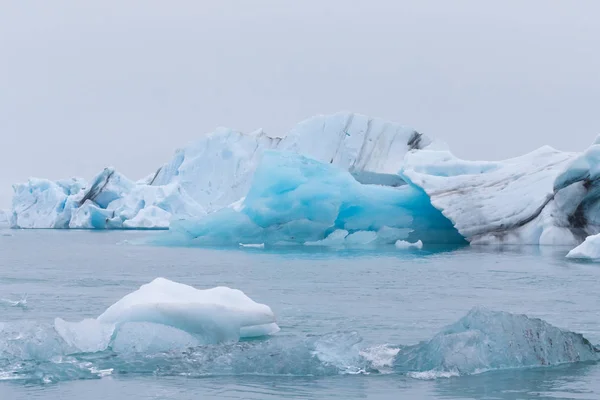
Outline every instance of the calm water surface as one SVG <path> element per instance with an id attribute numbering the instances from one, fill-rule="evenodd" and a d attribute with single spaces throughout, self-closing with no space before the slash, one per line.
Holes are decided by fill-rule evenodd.
<path id="1" fill-rule="evenodd" d="M 364 374 L 352 369 L 352 349 L 416 343 L 429 338 L 477 305 L 537 317 L 560 327 L 583 334 L 594 343 L 599 343 L 600 265 L 567 261 L 564 257 L 568 249 L 527 247 L 487 248 L 439 248 L 420 251 L 396 250 L 360 250 L 330 251 L 310 249 L 288 249 L 284 250 L 171 248 L 130 245 L 126 242 L 155 233 L 131 232 L 40 231 L 3 231 L 0 236 L 0 399 L 126 399 L 267 398 L 408 399 L 600 399 L 600 364 L 575 364 L 556 367 L 491 372 L 477 375 L 423 381 L 396 374 Z M 128 355 L 64 355 L 52 327 L 56 316 L 72 321 L 96 317 L 126 294 L 160 276 L 202 289 L 222 285 L 240 289 L 254 300 L 269 305 L 277 315 L 281 333 L 264 341 L 218 346 L 158 357 L 145 356 L 142 350 L 164 345 L 159 332 L 134 332 L 125 347 L 135 342 L 139 353 Z M 331 357 L 332 366 L 314 361 L 314 342 Z M 176 332 L 166 337 L 177 339 Z M 26 298 L 26 304 L 16 302 Z"/>

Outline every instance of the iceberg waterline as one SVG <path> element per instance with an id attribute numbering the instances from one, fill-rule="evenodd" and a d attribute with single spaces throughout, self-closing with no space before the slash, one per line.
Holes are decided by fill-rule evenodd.
<path id="1" fill-rule="evenodd" d="M 77 178 L 54 182 L 36 179 L 14 187 L 15 193 L 10 218 L 13 227 L 30 228 L 174 229 L 169 242 L 208 244 L 238 243 L 344 245 L 392 244 L 399 240 L 428 243 L 466 241 L 472 244 L 532 244 L 577 246 L 588 236 L 600 233 L 598 198 L 598 172 L 600 145 L 597 141 L 582 154 L 568 153 L 545 147 L 524 156 L 497 162 L 464 161 L 457 158 L 440 144 L 414 130 L 386 121 L 351 113 L 341 113 L 328 116 L 317 116 L 303 122 L 282 137 L 269 136 L 261 130 L 248 134 L 222 128 L 177 151 L 173 159 L 143 180 L 133 183 L 110 167 L 89 183 Z M 374 216 L 370 222 L 365 219 L 349 228 L 343 218 L 354 213 Z M 203 234 L 208 228 L 218 225 L 220 233 Z M 303 200 L 292 204 L 286 190 Z M 383 226 L 379 220 L 384 216 L 391 222 Z M 288 178 L 294 187 L 284 188 Z M 286 176 L 272 168 L 283 168 Z"/>
<path id="2" fill-rule="evenodd" d="M 126 296 L 112 306 L 96 320 L 87 320 L 71 325 L 58 319 L 53 326 L 32 322 L 0 323 L 0 380 L 21 380 L 33 383 L 47 383 L 75 379 L 91 379 L 113 374 L 138 374 L 199 376 L 246 375 L 325 376 L 343 374 L 400 374 L 415 378 L 428 379 L 479 373 L 491 370 L 531 367 L 548 367 L 566 363 L 598 361 L 598 350 L 581 335 L 557 328 L 541 320 L 519 315 L 476 308 L 455 323 L 443 329 L 431 339 L 415 345 L 367 344 L 357 332 L 337 332 L 317 336 L 299 337 L 286 335 L 264 336 L 259 340 L 237 342 L 233 339 L 224 341 L 205 341 L 208 337 L 189 327 L 204 324 L 206 328 L 215 329 L 205 317 L 179 319 L 183 298 L 194 300 L 208 296 L 215 302 L 215 293 L 207 293 L 170 281 L 159 279 Z M 229 289 L 220 300 L 231 306 L 243 304 L 251 309 L 267 307 L 253 302 L 239 292 Z M 176 307 L 165 314 L 149 309 L 154 295 Z M 240 316 L 226 315 L 238 322 Z M 116 321 L 120 321 L 118 329 L 111 328 Z M 182 293 L 169 293 L 172 289 Z M 156 315 L 148 318 L 148 313 Z"/>

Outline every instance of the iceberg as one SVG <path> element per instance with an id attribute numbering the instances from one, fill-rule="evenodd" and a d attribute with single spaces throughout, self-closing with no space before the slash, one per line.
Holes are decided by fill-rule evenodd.
<path id="1" fill-rule="evenodd" d="M 566 258 L 587 260 L 596 261 L 600 261 L 600 234 L 596 234 L 587 237 L 583 243 L 573 249 L 567 254 Z"/>
<path id="2" fill-rule="evenodd" d="M 174 220 L 167 235 L 157 240 L 161 243 L 211 245 L 237 245 L 241 243 L 264 243 L 268 245 L 295 244 L 322 245 L 340 244 L 344 245 L 393 244 L 398 240 L 420 240 L 424 243 L 460 243 L 465 242 L 448 220 L 430 204 L 428 197 L 419 189 L 411 186 L 391 187 L 358 183 L 345 169 L 297 154 L 277 151 L 266 151 L 255 173 L 249 190 L 243 201 L 233 207 L 228 207 L 199 218 L 185 218 Z"/>
<path id="3" fill-rule="evenodd" d="M 460 320 L 444 329 L 430 340 L 416 345 L 401 348 L 394 361 L 395 370 L 414 377 L 431 378 L 446 376 L 473 374 L 498 369 L 551 366 L 567 363 L 599 360 L 599 350 L 580 334 L 559 329 L 542 320 L 516 314 L 488 310 L 484 308 L 475 308 Z"/>
<path id="4" fill-rule="evenodd" d="M 430 198 L 432 205 L 442 212 L 471 244 L 521 244 L 577 246 L 586 236 L 600 233 L 600 191 L 598 187 L 600 172 L 600 138 L 591 147 L 581 154 L 562 152 L 546 146 L 526 155 L 512 159 L 498 162 L 468 161 L 458 159 L 447 150 L 439 151 L 428 149 L 407 153 L 400 175 L 406 181 L 424 190 Z"/>
<path id="5" fill-rule="evenodd" d="M 225 128 L 219 128 L 176 152 L 172 160 L 141 180 L 134 182 L 108 167 L 88 183 L 80 178 L 56 182 L 31 178 L 27 183 L 14 185 L 13 205 L 11 212 L 11 225 L 15 228 L 139 229 L 166 229 L 174 217 L 196 217 L 228 207 L 248 193 L 254 173 L 265 151 L 276 150 L 299 153 L 346 170 L 360 182 L 391 186 L 401 186 L 406 184 L 397 173 L 402 165 L 404 156 L 409 151 L 426 147 L 432 143 L 430 139 L 416 131 L 388 121 L 347 112 L 330 115 L 320 115 L 302 122 L 282 137 L 267 135 L 262 129 L 248 134 Z"/>
<path id="6" fill-rule="evenodd" d="M 8 215 L 8 211 L 2 210 L 0 210 L 0 228 L 9 226 L 10 223 Z"/>
<path id="7" fill-rule="evenodd" d="M 442 144 L 414 130 L 385 120 L 346 112 L 330 115 L 319 115 L 301 122 L 285 135 L 272 137 L 260 129 L 248 134 L 222 127 L 177 151 L 171 160 L 141 180 L 131 181 L 113 168 L 107 168 L 89 182 L 79 178 L 56 181 L 32 178 L 26 183 L 14 185 L 13 205 L 9 215 L 11 227 L 18 228 L 129 229 L 170 229 L 163 243 L 213 245 L 266 244 L 301 244 L 332 247 L 414 243 L 522 244 L 578 246 L 588 236 L 600 233 L 600 138 L 581 154 L 562 152 L 546 146 L 522 156 L 502 161 L 468 161 L 457 158 Z"/>
<path id="8" fill-rule="evenodd" d="M 205 214 L 204 208 L 198 204 L 177 184 L 154 186 L 132 182 L 113 168 L 106 168 L 88 183 L 83 179 L 77 178 L 55 182 L 41 179 L 30 179 L 27 183 L 14 185 L 13 204 L 10 223 L 13 228 L 96 229 L 167 229 L 173 215 L 188 216 L 197 216 Z"/>
<path id="9" fill-rule="evenodd" d="M 106 349 L 117 336 L 119 331 L 125 324 L 140 323 L 147 323 L 163 325 L 191 334 L 205 344 L 226 342 L 247 338 L 270 335 L 279 331 L 273 312 L 267 305 L 256 303 L 241 291 L 224 287 L 201 290 L 163 278 L 157 278 L 151 282 L 141 286 L 138 290 L 127 295 L 111 306 L 96 319 L 89 319 L 73 323 L 57 318 L 55 322 L 55 329 L 69 345 L 83 352 L 94 352 Z"/>

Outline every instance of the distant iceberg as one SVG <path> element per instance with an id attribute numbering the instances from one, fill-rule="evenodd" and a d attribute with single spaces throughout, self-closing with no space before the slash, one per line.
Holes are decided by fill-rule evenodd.
<path id="1" fill-rule="evenodd" d="M 201 290 L 162 278 L 158 278 L 124 297 L 110 307 L 96 319 L 89 319 L 79 322 L 67 322 L 59 318 L 55 319 L 55 329 L 68 344 L 80 351 L 93 352 L 105 350 L 114 339 L 123 325 L 135 323 L 150 323 L 168 326 L 190 334 L 204 344 L 217 343 L 273 334 L 279 331 L 274 314 L 268 306 L 255 302 L 239 290 L 223 287 Z"/>
<path id="2" fill-rule="evenodd" d="M 474 374 L 492 370 L 531 367 L 545 367 L 568 363 L 600 360 L 598 350 L 580 334 L 559 329 L 542 320 L 516 314 L 488 310 L 484 308 L 475 308 L 457 322 L 447 327 L 428 341 L 412 346 L 401 348 L 395 358 L 394 365 L 396 371 L 406 373 L 412 377 L 428 379 L 440 377 Z"/>
<path id="3" fill-rule="evenodd" d="M 520 157 L 496 162 L 460 160 L 443 145 L 412 129 L 387 121 L 352 113 L 340 113 L 313 117 L 299 124 L 284 136 L 270 136 L 261 130 L 246 134 L 222 127 L 176 152 L 173 159 L 142 180 L 133 182 L 109 167 L 89 182 L 79 178 L 56 181 L 32 178 L 27 183 L 14 185 L 13 207 L 8 215 L 13 228 L 131 229 L 171 229 L 170 242 L 195 240 L 197 244 L 284 243 L 330 246 L 392 244 L 399 240 L 424 243 L 519 244 L 578 246 L 588 236 L 600 233 L 600 140 L 581 154 L 562 152 L 546 146 Z"/>

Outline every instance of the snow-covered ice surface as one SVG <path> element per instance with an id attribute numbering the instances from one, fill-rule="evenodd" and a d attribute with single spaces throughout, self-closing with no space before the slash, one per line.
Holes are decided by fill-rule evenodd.
<path id="1" fill-rule="evenodd" d="M 539 244 L 544 236 L 546 227 L 536 221 L 546 207 L 554 199 L 554 181 L 558 174 L 564 170 L 575 154 L 560 152 L 549 147 L 544 147 L 529 154 L 517 158 L 499 162 L 477 162 L 460 160 L 447 151 L 433 151 L 425 150 L 411 153 L 406 158 L 406 162 L 401 174 L 407 180 L 424 190 L 428 195 L 433 205 L 452 221 L 459 232 L 472 243 L 483 243 L 500 241 L 527 244 Z M 539 229 L 528 230 L 521 228 L 533 224 Z M 547 228 L 551 229 L 553 225 L 549 224 Z"/>
<path id="2" fill-rule="evenodd" d="M 241 243 L 264 243 L 268 245 L 300 244 L 319 245 L 340 245 L 359 246 L 377 244 L 394 244 L 397 240 L 422 241 L 426 243 L 462 243 L 464 240 L 441 213 L 431 206 L 427 197 L 421 190 L 411 186 L 393 187 L 362 184 L 356 181 L 348 171 L 328 163 L 324 163 L 294 153 L 271 151 L 265 152 L 253 178 L 251 187 L 241 204 L 211 213 L 203 217 L 174 220 L 168 233 L 158 239 L 158 243 L 213 245 L 237 245 Z"/>
<path id="3" fill-rule="evenodd" d="M 69 345 L 82 352 L 92 352 L 105 350 L 116 337 L 125 324 L 159 324 L 191 334 L 198 343 L 219 343 L 254 337 L 269 335 L 279 331 L 274 314 L 268 306 L 255 302 L 239 290 L 223 287 L 201 290 L 162 278 L 158 278 L 127 295 L 111 306 L 96 319 L 87 319 L 80 322 L 67 322 L 57 317 L 55 321 L 55 329 Z"/>

